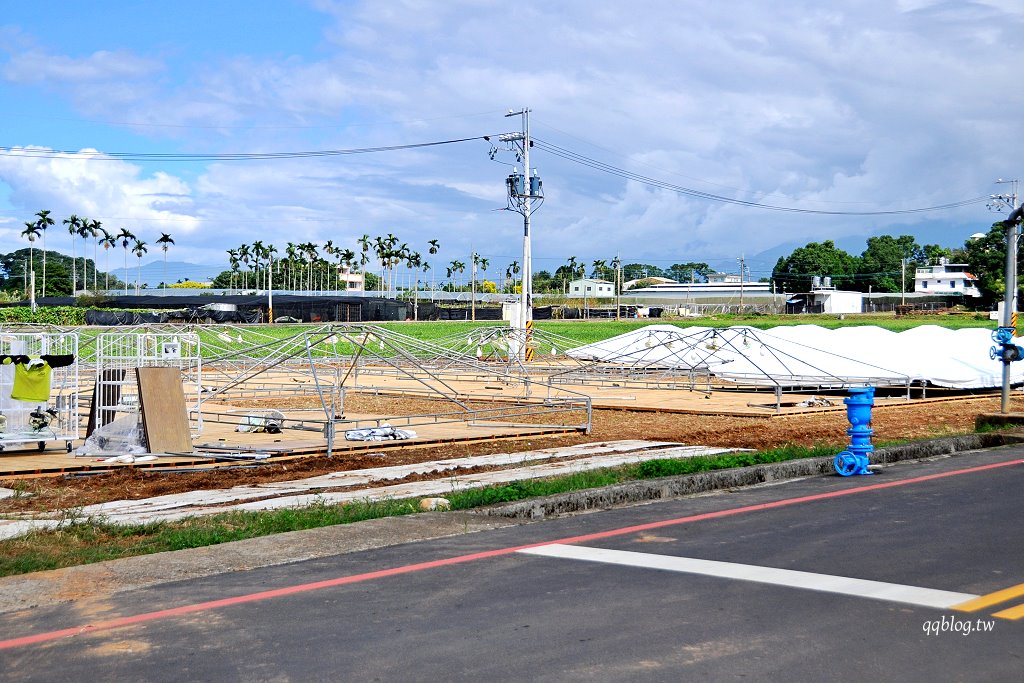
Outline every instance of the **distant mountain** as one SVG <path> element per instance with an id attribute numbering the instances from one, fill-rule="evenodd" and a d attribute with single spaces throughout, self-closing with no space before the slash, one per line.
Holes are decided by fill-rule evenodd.
<path id="1" fill-rule="evenodd" d="M 166 277 L 169 284 L 188 280 L 202 282 L 206 282 L 211 280 L 222 271 L 227 269 L 227 266 L 205 265 L 169 260 L 166 265 Z M 164 263 L 161 259 L 142 264 L 141 273 L 137 265 L 133 267 L 131 258 L 129 258 L 129 266 L 126 272 L 124 268 L 112 268 L 110 272 L 134 287 L 138 275 L 139 281 L 151 289 L 157 288 L 164 279 Z"/>
<path id="2" fill-rule="evenodd" d="M 746 264 L 752 280 L 756 281 L 762 278 L 770 278 L 773 270 L 777 262 L 780 257 L 787 257 L 797 248 L 805 245 L 796 243 L 785 243 L 787 244 L 778 245 L 760 253 L 752 255 L 746 256 Z"/>

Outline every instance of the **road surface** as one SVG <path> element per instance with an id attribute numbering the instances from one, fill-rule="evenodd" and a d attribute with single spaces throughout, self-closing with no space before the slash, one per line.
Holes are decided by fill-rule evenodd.
<path id="1" fill-rule="evenodd" d="M 1024 669 L 1024 545 L 1021 530 L 1024 448 L 1005 448 L 892 467 L 873 477 L 821 477 L 607 511 L 163 585 L 0 616 L 0 670 L 7 681 L 388 681 L 781 680 L 1017 680 Z"/>

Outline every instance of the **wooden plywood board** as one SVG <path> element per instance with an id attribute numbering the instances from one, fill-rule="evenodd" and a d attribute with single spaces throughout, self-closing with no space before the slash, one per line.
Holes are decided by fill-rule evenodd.
<path id="1" fill-rule="evenodd" d="M 140 404 L 145 439 L 150 452 L 193 452 L 193 448 L 180 370 L 172 367 L 144 367 L 136 369 L 139 390 Z"/>

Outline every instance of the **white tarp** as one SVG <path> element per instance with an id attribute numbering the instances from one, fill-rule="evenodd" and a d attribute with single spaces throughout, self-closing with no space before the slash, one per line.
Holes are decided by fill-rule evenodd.
<path id="1" fill-rule="evenodd" d="M 832 330 L 812 325 L 786 326 L 760 330 L 744 326 L 721 329 L 651 325 L 616 337 L 570 350 L 566 354 L 582 360 L 595 360 L 636 367 L 669 367 L 707 371 L 724 380 L 775 385 L 850 383 L 899 384 L 925 381 L 938 386 L 963 389 L 1001 386 L 1002 362 L 990 359 L 989 350 L 993 345 L 991 330 L 979 328 L 954 330 L 932 325 L 921 326 L 899 333 L 872 326 L 851 326 Z M 1013 383 L 1024 382 L 1024 360 L 1010 365 Z"/>

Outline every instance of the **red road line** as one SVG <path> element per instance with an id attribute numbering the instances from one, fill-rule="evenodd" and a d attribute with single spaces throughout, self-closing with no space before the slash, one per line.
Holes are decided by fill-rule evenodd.
<path id="1" fill-rule="evenodd" d="M 1024 464 L 1024 458 L 1015 460 L 859 487 L 780 500 L 676 518 L 576 536 L 497 549 L 397 567 L 215 600 L 123 617 L 81 626 L 0 641 L 0 650 L 14 648 L 51 641 L 86 633 L 95 633 L 172 617 L 345 585 L 512 554 L 521 550 L 554 544 L 582 543 L 670 526 L 708 520 L 897 487 L 1010 466 Z"/>

